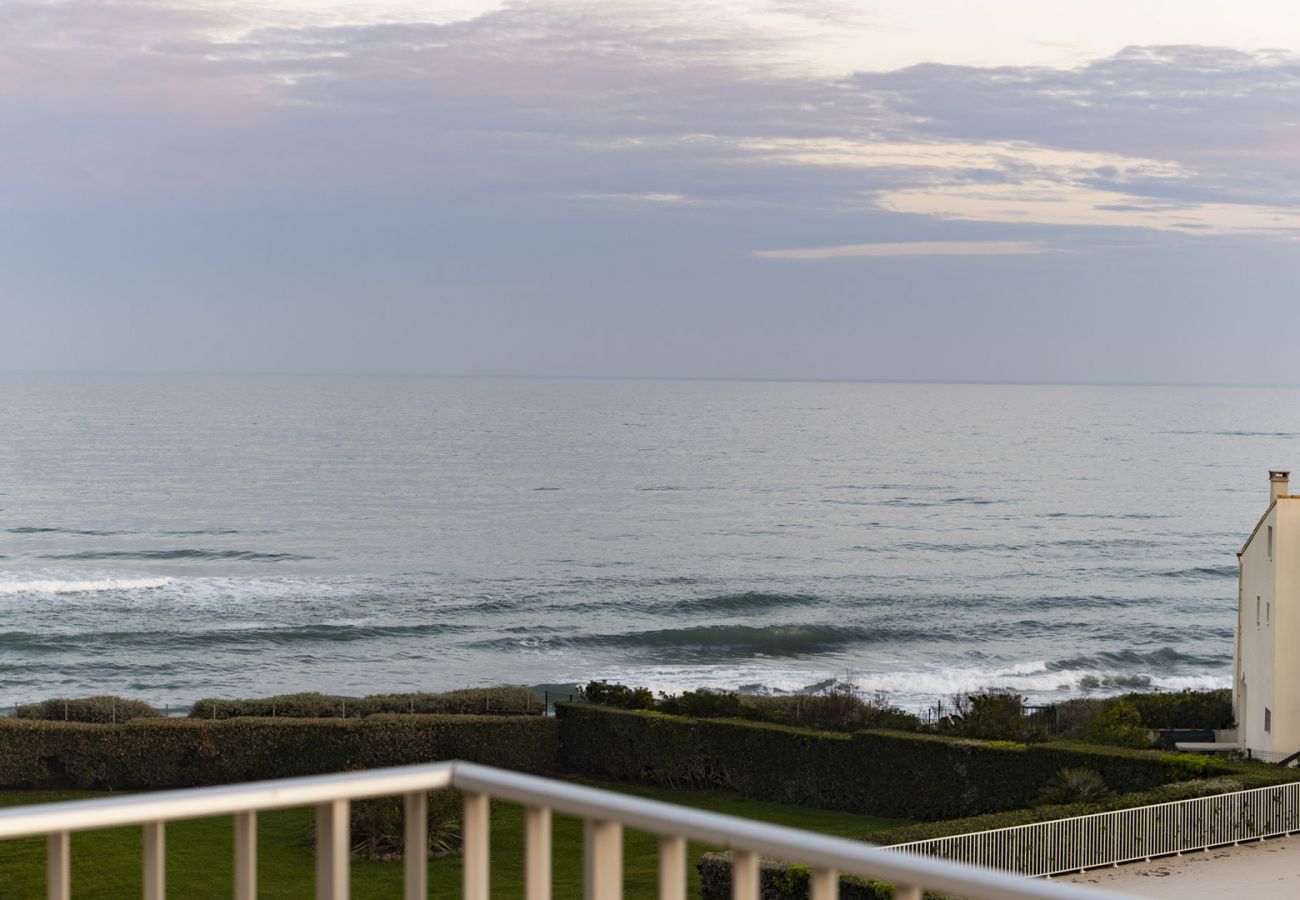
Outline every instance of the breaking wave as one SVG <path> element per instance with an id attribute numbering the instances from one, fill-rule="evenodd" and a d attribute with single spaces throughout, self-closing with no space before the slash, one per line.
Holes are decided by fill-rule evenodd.
<path id="1" fill-rule="evenodd" d="M 18 581 L 0 581 L 0 596 L 10 596 L 30 594 L 72 594 L 117 591 L 150 590 L 166 586 L 172 582 L 171 578 L 162 577 L 156 578 L 68 580 L 47 579 Z"/>

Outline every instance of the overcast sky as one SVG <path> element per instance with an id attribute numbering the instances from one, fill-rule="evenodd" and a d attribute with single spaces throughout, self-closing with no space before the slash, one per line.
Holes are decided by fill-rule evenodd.
<path id="1" fill-rule="evenodd" d="M 1102 0 L 831 0 L 415 2 L 129 2 L 0 0 L 0 369 L 258 371 L 873 379 L 1300 384 L 1293 334 L 1300 313 L 1300 14 L 1292 0 Z"/>

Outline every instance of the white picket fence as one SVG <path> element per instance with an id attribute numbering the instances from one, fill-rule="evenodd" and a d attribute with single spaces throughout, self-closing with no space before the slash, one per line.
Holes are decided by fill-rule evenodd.
<path id="1" fill-rule="evenodd" d="M 893 845 L 887 849 L 1032 876 L 1050 876 L 1267 838 L 1300 832 L 1300 782 L 1205 797 Z"/>

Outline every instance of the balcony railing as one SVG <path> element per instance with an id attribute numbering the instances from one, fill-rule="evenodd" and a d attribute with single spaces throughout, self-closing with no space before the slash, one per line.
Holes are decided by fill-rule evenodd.
<path id="1" fill-rule="evenodd" d="M 622 829 L 639 829 L 659 835 L 658 897 L 662 900 L 686 900 L 688 839 L 733 850 L 732 896 L 737 900 L 759 900 L 760 859 L 765 855 L 811 867 L 811 900 L 837 898 L 840 872 L 894 883 L 897 900 L 918 900 L 926 889 L 978 900 L 1086 900 L 1113 895 L 1071 885 L 1030 880 L 1001 872 L 887 850 L 856 842 L 463 762 L 446 763 L 11 808 L 0 811 L 0 838 L 46 836 L 49 900 L 70 898 L 70 833 L 117 826 L 143 826 L 143 894 L 146 900 L 163 900 L 165 893 L 165 824 L 170 821 L 230 815 L 234 824 L 234 896 L 240 900 L 254 900 L 257 890 L 257 813 L 262 810 L 314 806 L 317 826 L 316 897 L 320 900 L 346 900 L 349 893 L 349 807 L 352 800 L 391 795 L 404 796 L 406 847 L 425 847 L 427 791 L 450 788 L 463 794 L 463 897 L 467 900 L 490 898 L 489 809 L 491 798 L 519 804 L 525 808 L 525 895 L 528 900 L 551 900 L 552 812 L 576 816 L 584 821 L 584 897 L 588 900 L 620 900 L 623 890 Z M 427 861 L 421 853 L 405 854 L 405 900 L 427 898 Z"/>

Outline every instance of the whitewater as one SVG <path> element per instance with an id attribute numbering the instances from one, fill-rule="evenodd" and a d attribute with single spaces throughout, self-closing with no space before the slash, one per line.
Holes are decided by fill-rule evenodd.
<path id="1" fill-rule="evenodd" d="M 0 708 L 46 696 L 115 692 L 174 706 L 215 694 L 254 696 L 302 689 L 354 694 L 503 683 L 564 687 L 598 677 L 670 691 L 700 687 L 783 693 L 847 682 L 915 709 L 962 691 L 1007 687 L 1040 702 L 1068 696 L 1230 684 L 1237 551 L 1267 503 L 1266 469 L 1298 463 L 1300 392 L 1279 389 L 484 379 L 3 375 L 0 394 Z"/>

